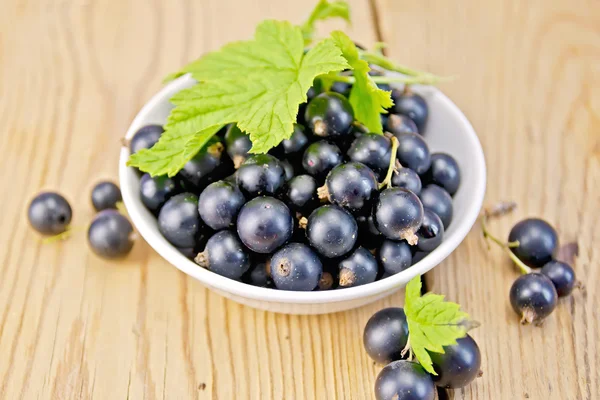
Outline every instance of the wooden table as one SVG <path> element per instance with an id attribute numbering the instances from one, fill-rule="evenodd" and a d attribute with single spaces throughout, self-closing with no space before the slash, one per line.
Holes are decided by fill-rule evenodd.
<path id="1" fill-rule="evenodd" d="M 0 12 L 0 173 L 2 185 L 0 224 L 0 399 L 185 399 L 190 398 L 371 399 L 374 380 L 381 367 L 373 364 L 361 347 L 362 326 L 376 309 L 403 303 L 402 293 L 354 311 L 322 316 L 277 315 L 247 308 L 214 294 L 166 263 L 141 240 L 127 260 L 115 264 L 97 258 L 88 251 L 83 231 L 63 243 L 44 245 L 26 223 L 25 208 L 32 195 L 42 188 L 61 190 L 74 205 L 74 226 L 85 226 L 92 216 L 88 193 L 93 182 L 103 178 L 116 179 L 119 142 L 135 113 L 160 86 L 161 78 L 187 61 L 230 40 L 250 38 L 257 22 L 267 17 L 301 22 L 316 1 L 268 0 L 3 0 Z M 449 1 L 353 0 L 353 37 L 368 45 L 381 40 L 389 43 L 388 54 L 412 66 L 459 78 L 440 87 L 465 111 L 479 135 L 488 159 L 488 204 L 507 198 L 519 202 L 518 212 L 493 224 L 493 230 L 506 235 L 513 223 L 524 216 L 541 216 L 556 225 L 563 241 L 579 243 L 576 271 L 588 288 L 563 301 L 543 328 L 520 326 L 507 301 L 509 287 L 517 275 L 499 250 L 487 250 L 477 226 L 454 254 L 426 277 L 428 288 L 462 304 L 483 325 L 473 333 L 482 350 L 484 376 L 468 387 L 447 395 L 456 399 L 600 399 L 600 3 L 596 0 L 477 0 Z M 344 27 L 339 22 L 326 27 Z"/>

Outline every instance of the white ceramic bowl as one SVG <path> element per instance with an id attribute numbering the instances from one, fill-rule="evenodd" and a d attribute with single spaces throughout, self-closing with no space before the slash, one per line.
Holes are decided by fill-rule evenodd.
<path id="1" fill-rule="evenodd" d="M 454 103 L 438 90 L 431 87 L 415 87 L 414 90 L 426 98 L 430 111 L 425 138 L 432 152 L 441 151 L 451 154 L 457 161 L 461 169 L 462 183 L 454 198 L 454 214 L 452 223 L 446 232 L 443 243 L 430 254 L 408 269 L 391 277 L 362 286 L 337 290 L 309 292 L 295 292 L 255 287 L 223 277 L 198 266 L 184 256 L 159 233 L 156 219 L 143 205 L 139 196 L 139 178 L 135 171 L 125 165 L 130 153 L 125 146 L 120 152 L 120 182 L 124 203 L 134 225 L 147 242 L 165 259 L 180 270 L 202 282 L 207 287 L 226 297 L 249 306 L 275 312 L 294 314 L 315 314 L 330 313 L 358 307 L 389 295 L 401 288 L 413 277 L 425 273 L 443 261 L 463 240 L 477 219 L 483 200 L 485 189 L 486 170 L 483 152 L 479 141 L 470 123 Z M 139 128 L 150 123 L 164 124 L 172 106 L 169 102 L 170 97 L 182 89 L 193 85 L 194 81 L 188 76 L 183 76 L 167 85 L 150 100 L 138 114 L 127 131 L 126 138 L 130 139 Z"/>

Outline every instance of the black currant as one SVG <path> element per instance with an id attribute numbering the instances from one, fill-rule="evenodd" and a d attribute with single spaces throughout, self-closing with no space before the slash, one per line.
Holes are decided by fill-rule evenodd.
<path id="1" fill-rule="evenodd" d="M 378 174 L 386 172 L 389 166 L 391 154 L 391 141 L 387 136 L 371 133 L 360 136 L 354 140 L 347 154 L 351 161 L 359 162 L 366 165 Z"/>
<path id="2" fill-rule="evenodd" d="M 309 246 L 299 243 L 290 243 L 278 251 L 272 256 L 270 266 L 272 278 L 276 287 L 282 290 L 305 291 L 311 291 L 317 287 L 323 271 L 322 263 L 317 255 Z"/>
<path id="3" fill-rule="evenodd" d="M 287 160 L 282 160 L 284 161 L 280 161 L 280 163 L 284 170 L 285 180 L 286 182 L 293 178 L 295 175 L 295 170 L 292 164 Z"/>
<path id="4" fill-rule="evenodd" d="M 375 204 L 373 211 L 373 215 L 376 228 L 388 239 L 399 240 L 406 240 L 409 244 L 414 245 L 418 242 L 415 234 L 422 224 L 424 213 L 423 205 L 417 196 L 412 192 L 403 188 L 389 188 L 381 192 L 378 200 Z"/>
<path id="5" fill-rule="evenodd" d="M 554 285 L 558 295 L 560 297 L 568 296 L 577 285 L 576 276 L 574 270 L 569 264 L 556 260 L 552 260 L 544 265 L 540 271 L 544 275 L 550 279 Z"/>
<path id="6" fill-rule="evenodd" d="M 170 243 L 177 247 L 193 247 L 197 244 L 197 240 L 202 226 L 200 216 L 198 212 L 198 197 L 191 193 L 181 193 L 170 198 L 160 210 L 158 218 L 158 226 L 161 233 Z"/>
<path id="7" fill-rule="evenodd" d="M 152 177 L 146 173 L 141 177 L 139 189 L 140 191 L 140 197 L 142 202 L 148 210 L 155 214 L 157 214 L 168 199 L 177 194 L 180 190 L 179 186 L 175 180 L 166 176 L 162 176 Z"/>
<path id="8" fill-rule="evenodd" d="M 203 252 L 198 254 L 195 259 L 195 262 L 202 267 L 223 276 L 233 279 L 239 279 L 250 267 L 250 256 L 236 235 L 231 231 L 225 230 L 216 233 L 209 239 Z"/>
<path id="9" fill-rule="evenodd" d="M 436 392 L 435 386 L 431 377 L 419 364 L 403 360 L 390 362 L 378 375 L 375 384 L 375 398 L 378 400 L 434 400 Z"/>
<path id="10" fill-rule="evenodd" d="M 291 209 L 304 215 L 309 215 L 313 210 L 319 206 L 319 200 L 317 194 L 317 182 L 311 175 L 299 175 L 294 177 L 286 183 L 285 198 L 285 202 Z"/>
<path id="11" fill-rule="evenodd" d="M 303 126 L 298 124 L 294 124 L 294 130 L 290 138 L 291 139 L 284 139 L 279 146 L 281 149 L 281 153 L 287 156 L 304 151 L 309 142 Z"/>
<path id="12" fill-rule="evenodd" d="M 131 154 L 135 153 L 142 149 L 147 149 L 152 147 L 159 139 L 164 130 L 161 125 L 146 125 L 138 130 L 134 135 L 130 141 L 129 145 Z"/>
<path id="13" fill-rule="evenodd" d="M 453 209 L 452 198 L 445 190 L 438 186 L 431 183 L 421 190 L 419 196 L 424 208 L 432 211 L 438 215 L 442 221 L 445 230 L 447 229 L 451 222 L 453 217 Z"/>
<path id="14" fill-rule="evenodd" d="M 378 258 L 386 273 L 393 275 L 409 268 L 412 264 L 412 252 L 410 247 L 406 241 L 402 241 L 384 240 L 378 252 Z"/>
<path id="15" fill-rule="evenodd" d="M 375 175 L 371 169 L 363 164 L 358 162 L 350 162 L 337 166 L 328 174 L 323 187 L 319 188 L 319 198 L 326 199 L 353 212 L 357 212 L 371 206 L 378 193 L 378 183 Z"/>
<path id="16" fill-rule="evenodd" d="M 394 102 L 393 113 L 408 116 L 416 125 L 420 133 L 424 133 L 428 117 L 428 106 L 424 98 L 418 94 L 408 90 L 401 91 L 397 90 L 392 90 L 392 98 Z"/>
<path id="17" fill-rule="evenodd" d="M 551 313 L 556 308 L 558 295 L 553 283 L 548 277 L 539 273 L 530 273 L 521 276 L 514 282 L 510 290 L 510 298 L 511 304 L 516 313 L 521 317 L 521 323 L 526 324 L 534 322 L 539 323 Z"/>
<path id="18" fill-rule="evenodd" d="M 457 340 L 455 345 L 444 346 L 444 353 L 427 352 L 431 358 L 434 370 L 438 375 L 432 375 L 433 380 L 437 386 L 445 388 L 455 389 L 464 387 L 473 381 L 479 374 L 481 363 L 481 354 L 478 345 L 468 334 L 466 337 Z"/>
<path id="19" fill-rule="evenodd" d="M 378 273 L 378 264 L 373 254 L 363 247 L 359 247 L 338 263 L 339 273 L 339 287 L 353 287 L 362 285 L 373 282 L 376 280 Z"/>
<path id="20" fill-rule="evenodd" d="M 415 133 L 402 133 L 404 134 L 395 135 L 398 140 L 398 147 L 397 154 L 398 160 L 403 167 L 410 168 L 418 174 L 423 174 L 429 169 L 431 162 L 431 158 L 429 149 L 426 143 L 421 136 Z"/>
<path id="21" fill-rule="evenodd" d="M 239 211 L 246 201 L 245 197 L 234 183 L 223 181 L 219 181 L 211 184 L 204 189 L 199 197 L 198 204 L 198 208 L 200 216 L 206 225 L 215 230 L 219 230 L 228 228 L 234 225 Z"/>
<path id="22" fill-rule="evenodd" d="M 443 153 L 435 153 L 431 155 L 431 166 L 424 176 L 424 180 L 428 183 L 436 184 L 446 190 L 450 195 L 454 195 L 460 186 L 461 176 L 459 167 L 455 159 L 450 155 Z"/>
<path id="23" fill-rule="evenodd" d="M 231 124 L 228 128 L 224 137 L 227 153 L 232 160 L 235 168 L 239 168 L 248 157 L 248 153 L 252 146 L 249 136 L 238 128 L 236 124 Z"/>
<path id="24" fill-rule="evenodd" d="M 355 219 L 346 211 L 340 207 L 335 205 L 325 205 L 314 210 L 309 217 L 306 226 L 306 234 L 311 246 L 315 248 L 320 254 L 328 258 L 340 257 L 349 252 L 353 247 L 356 242 L 358 234 L 358 228 Z"/>
<path id="25" fill-rule="evenodd" d="M 223 145 L 219 141 L 203 149 L 190 160 L 184 166 L 179 172 L 177 176 L 181 178 L 181 186 L 187 191 L 195 193 L 200 193 L 208 184 L 221 178 L 216 172 L 218 168 L 222 163 L 222 153 L 224 149 Z"/>
<path id="26" fill-rule="evenodd" d="M 416 123 L 408 117 L 404 115 L 398 114 L 389 114 L 389 117 L 387 118 L 385 128 L 391 133 L 397 136 L 406 133 L 413 133 L 417 134 L 419 133 Z"/>
<path id="27" fill-rule="evenodd" d="M 350 133 L 354 119 L 354 112 L 347 98 L 335 92 L 326 92 L 320 94 L 310 101 L 306 109 L 305 116 L 305 120 L 309 129 L 317 136 L 324 137 L 332 137 L 343 136 Z"/>
<path id="28" fill-rule="evenodd" d="M 393 174 L 392 179 L 392 185 L 395 187 L 399 187 L 407 189 L 418 195 L 420 194 L 422 187 L 422 183 L 420 178 L 418 174 L 412 170 L 408 168 L 400 168 Z"/>
<path id="29" fill-rule="evenodd" d="M 117 209 L 117 203 L 122 201 L 121 191 L 117 185 L 112 182 L 108 181 L 103 181 L 96 184 L 93 188 L 91 194 L 91 199 L 93 207 L 97 211 L 101 211 L 107 209 Z"/>
<path id="30" fill-rule="evenodd" d="M 433 211 L 426 209 L 424 213 L 423 223 L 417 232 L 418 240 L 417 247 L 420 251 L 431 252 L 440 245 L 443 240 L 444 232 L 444 227 L 442 222 L 438 215 L 433 212 Z"/>
<path id="31" fill-rule="evenodd" d="M 535 218 L 530 218 L 519 222 L 511 230 L 509 236 L 509 242 L 518 242 L 518 247 L 511 247 L 511 251 L 522 261 L 527 265 L 533 268 L 540 268 L 553 259 L 557 251 L 559 242 L 557 233 L 553 227 L 544 220 Z"/>
<path id="32" fill-rule="evenodd" d="M 324 141 L 319 141 L 310 145 L 305 151 L 303 156 L 302 165 L 306 172 L 319 180 L 323 179 L 334 167 L 342 163 L 343 160 L 341 151 L 337 145 Z"/>
<path id="33" fill-rule="evenodd" d="M 249 197 L 255 197 L 259 195 L 273 195 L 283 186 L 286 180 L 285 171 L 280 161 L 276 158 L 267 154 L 258 154 L 249 158 L 241 165 L 237 171 L 237 183 L 240 189 Z"/>
<path id="34" fill-rule="evenodd" d="M 128 254 L 131 250 L 134 244 L 134 236 L 133 228 L 129 220 L 117 211 L 112 209 L 108 209 L 100 212 L 95 216 L 88 229 L 88 241 L 91 248 L 98 256 L 109 259 L 119 258 Z"/>
<path id="35" fill-rule="evenodd" d="M 247 202 L 240 210 L 237 221 L 237 230 L 240 238 L 246 247 L 255 252 L 263 254 L 267 253 L 271 253 L 286 242 L 292 236 L 293 230 L 293 219 L 287 206 L 281 201 L 271 197 L 258 197 Z"/>
<path id="36" fill-rule="evenodd" d="M 409 334 L 405 312 L 402 308 L 394 307 L 389 307 L 381 310 L 375 313 L 368 321 L 365 327 L 363 335 L 363 343 L 366 351 L 371 358 L 378 363 L 385 364 L 402 359 L 402 352 L 406 346 Z"/>
<path id="37" fill-rule="evenodd" d="M 272 287 L 273 283 L 268 271 L 267 270 L 267 262 L 262 261 L 255 264 L 246 272 L 242 278 L 242 281 L 246 283 L 254 286 L 263 287 Z"/>
<path id="38" fill-rule="evenodd" d="M 60 194 L 53 192 L 42 192 L 35 197 L 28 206 L 28 218 L 31 225 L 35 230 L 43 234 L 59 234 L 67 230 L 72 218 L 72 210 L 67 200 Z"/>

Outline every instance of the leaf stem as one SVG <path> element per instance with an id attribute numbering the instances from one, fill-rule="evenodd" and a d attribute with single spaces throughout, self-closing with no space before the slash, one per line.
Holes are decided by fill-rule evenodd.
<path id="1" fill-rule="evenodd" d="M 441 81 L 451 79 L 451 78 L 438 77 L 426 75 L 427 76 L 419 76 L 415 77 L 405 76 L 370 76 L 374 83 L 379 84 L 393 83 L 416 84 L 433 85 Z M 344 82 L 345 83 L 354 84 L 356 80 L 353 76 L 334 75 L 330 75 L 326 78 L 332 81 Z"/>
<path id="2" fill-rule="evenodd" d="M 510 248 L 515 248 L 519 246 L 519 241 L 511 242 L 505 242 L 490 233 L 487 227 L 488 213 L 483 212 L 484 214 L 481 218 L 481 225 L 483 233 L 484 239 L 490 240 L 499 246 L 504 249 L 511 259 L 520 269 L 521 273 L 526 274 L 531 273 L 532 269 L 521 261 L 513 252 Z"/>
<path id="3" fill-rule="evenodd" d="M 390 160 L 388 170 L 385 178 L 379 185 L 380 190 L 387 186 L 387 187 L 391 186 L 391 182 L 393 173 L 396 167 L 397 155 L 397 151 L 399 144 L 398 139 L 394 136 L 392 136 L 391 139 L 392 146 Z"/>

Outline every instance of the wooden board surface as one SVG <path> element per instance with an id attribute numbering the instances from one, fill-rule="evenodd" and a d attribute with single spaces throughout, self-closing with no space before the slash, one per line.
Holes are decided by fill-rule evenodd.
<path id="1" fill-rule="evenodd" d="M 56 245 L 41 245 L 26 223 L 25 208 L 32 194 L 41 189 L 57 189 L 66 194 L 75 209 L 74 226 L 84 226 L 92 216 L 88 190 L 99 178 L 116 178 L 119 140 L 140 106 L 159 88 L 162 77 L 187 61 L 230 40 L 249 38 L 257 22 L 268 17 L 301 22 L 313 2 L 282 0 L 179 0 L 175 1 L 145 0 L 3 0 L 0 15 L 0 179 L 3 186 L 0 220 L 0 399 L 158 399 L 212 398 L 369 399 L 378 369 L 361 349 L 362 328 L 372 312 L 403 301 L 401 293 L 356 311 L 306 318 L 255 311 L 219 297 L 170 266 L 140 241 L 127 261 L 112 264 L 89 254 L 84 233 Z M 588 289 L 564 301 L 543 328 L 521 327 L 509 307 L 506 294 L 516 274 L 500 252 L 486 248 L 476 227 L 453 256 L 425 277 L 429 287 L 460 303 L 484 324 L 474 334 L 482 349 L 484 376 L 468 388 L 447 394 L 454 399 L 600 399 L 599 310 L 600 172 L 600 5 L 596 0 L 462 1 L 353 0 L 354 22 L 351 35 L 368 45 L 382 39 L 390 43 L 389 54 L 412 66 L 460 78 L 441 87 L 465 112 L 481 137 L 488 163 L 488 202 L 511 198 L 521 205 L 515 214 L 493 224 L 495 231 L 506 234 L 518 217 L 540 215 L 557 225 L 562 241 L 579 243 L 576 270 Z"/>

